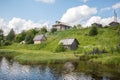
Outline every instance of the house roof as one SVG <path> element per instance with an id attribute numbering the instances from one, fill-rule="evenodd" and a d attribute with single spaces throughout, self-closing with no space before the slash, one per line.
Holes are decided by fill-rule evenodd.
<path id="1" fill-rule="evenodd" d="M 44 34 L 40 35 L 36 35 L 33 40 L 36 41 L 42 40 L 46 37 L 45 36 Z"/>
<path id="2" fill-rule="evenodd" d="M 116 26 L 120 24 L 120 23 L 116 22 L 112 22 L 108 24 L 111 26 Z"/>
<path id="3" fill-rule="evenodd" d="M 69 39 L 68 37 L 68 39 L 64 39 L 60 40 L 59 44 L 62 43 L 64 44 L 62 45 L 70 45 L 75 41 L 77 41 L 78 45 L 79 44 L 78 40 L 74 38 Z"/>

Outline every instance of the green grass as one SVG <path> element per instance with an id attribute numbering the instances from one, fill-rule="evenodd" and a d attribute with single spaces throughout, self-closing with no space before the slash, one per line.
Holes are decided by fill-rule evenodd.
<path id="1" fill-rule="evenodd" d="M 65 60 L 74 59 L 73 51 L 74 53 L 75 51 L 79 53 L 78 55 L 84 55 L 84 52 L 88 52 L 92 50 L 92 49 L 97 47 L 98 48 L 101 50 L 105 48 L 105 49 L 109 52 L 105 54 L 95 55 L 93 56 L 89 55 L 85 56 L 91 61 L 98 62 L 105 64 L 109 63 L 110 64 L 120 64 L 120 54 L 118 52 L 114 52 L 114 54 L 111 54 L 111 48 L 115 48 L 116 46 L 120 41 L 120 36 L 117 35 L 117 30 L 116 30 L 109 28 L 98 28 L 98 35 L 94 36 L 89 36 L 88 34 L 91 28 L 87 28 L 83 29 L 72 29 L 64 31 L 60 31 L 53 33 L 55 34 L 48 33 L 47 36 L 47 41 L 41 44 L 36 45 L 32 44 L 24 44 L 14 43 L 14 44 L 10 46 L 6 46 L 0 47 L 1 49 L 6 50 L 12 50 L 16 52 L 20 53 L 22 54 L 15 55 L 14 58 L 15 59 L 22 63 L 33 63 L 31 64 L 37 63 L 35 64 L 42 62 L 40 63 L 49 62 L 47 63 L 52 62 L 63 61 Z M 60 40 L 64 38 L 74 38 L 78 39 L 78 40 L 80 44 L 78 49 L 74 51 L 70 50 L 72 51 L 67 50 L 66 52 L 58 53 L 54 53 L 56 47 L 57 47 Z M 87 57 L 89 56 L 89 58 Z"/>
<path id="2" fill-rule="evenodd" d="M 69 53 L 71 54 L 61 53 L 53 53 L 45 51 L 42 51 L 38 50 L 40 51 L 36 50 L 15 50 L 3 49 L 1 50 L 0 51 L 0 55 L 3 56 L 13 58 L 13 59 L 18 61 L 19 62 L 23 64 L 33 64 L 48 63 L 59 63 L 63 62 L 67 60 L 71 60 L 76 59 L 73 54 Z"/>

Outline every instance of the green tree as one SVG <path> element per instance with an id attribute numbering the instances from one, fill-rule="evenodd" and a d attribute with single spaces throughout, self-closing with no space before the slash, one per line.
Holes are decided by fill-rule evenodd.
<path id="1" fill-rule="evenodd" d="M 82 28 L 81 24 L 78 24 L 77 27 L 77 29 L 81 29 Z"/>
<path id="2" fill-rule="evenodd" d="M 13 41 L 15 37 L 15 33 L 13 29 L 12 28 L 6 37 L 6 40 L 11 41 Z"/>
<path id="3" fill-rule="evenodd" d="M 24 40 L 25 40 L 26 33 L 24 32 L 26 31 L 22 31 L 20 34 L 16 35 L 15 40 L 16 42 L 20 42 Z"/>
<path id="4" fill-rule="evenodd" d="M 4 30 L 0 29 L 0 46 L 2 45 L 4 34 L 3 36 L 3 31 Z"/>
<path id="5" fill-rule="evenodd" d="M 55 28 L 51 28 L 51 33 L 53 33 L 57 31 L 57 29 Z"/>
<path id="6" fill-rule="evenodd" d="M 32 44 L 33 42 L 34 34 L 33 34 L 29 32 L 29 33 L 26 34 L 25 40 L 26 44 Z"/>
<path id="7" fill-rule="evenodd" d="M 89 32 L 90 37 L 91 36 L 94 36 L 98 34 L 98 31 L 96 27 L 94 25 Z"/>
<path id="8" fill-rule="evenodd" d="M 16 34 L 15 41 L 16 42 L 20 42 L 24 39 L 22 39 L 22 35 L 20 34 L 19 34 L 17 36 Z"/>
<path id="9" fill-rule="evenodd" d="M 41 28 L 39 33 L 40 33 L 44 34 L 48 32 L 47 31 L 46 27 L 42 27 L 44 28 Z"/>

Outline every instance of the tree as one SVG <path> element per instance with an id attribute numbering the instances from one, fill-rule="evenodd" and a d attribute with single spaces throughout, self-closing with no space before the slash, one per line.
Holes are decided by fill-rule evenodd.
<path id="1" fill-rule="evenodd" d="M 46 27 L 44 27 L 40 29 L 40 33 L 45 34 L 47 31 Z"/>
<path id="2" fill-rule="evenodd" d="M 77 27 L 77 29 L 81 29 L 82 28 L 81 24 L 78 24 Z"/>
<path id="3" fill-rule="evenodd" d="M 94 25 L 89 32 L 90 37 L 91 36 L 94 36 L 98 34 L 98 31 L 96 27 Z"/>
<path id="4" fill-rule="evenodd" d="M 15 33 L 13 29 L 12 28 L 6 37 L 6 40 L 11 41 L 13 41 L 15 37 Z"/>
<path id="5" fill-rule="evenodd" d="M 22 31 L 20 34 L 16 35 L 15 40 L 16 42 L 20 42 L 24 40 L 25 40 L 26 33 L 24 32 L 26 31 Z"/>
<path id="6" fill-rule="evenodd" d="M 51 33 L 53 33 L 57 31 L 57 29 L 55 28 L 51 28 Z"/>
<path id="7" fill-rule="evenodd" d="M 0 29 L 0 47 L 2 44 L 4 35 L 3 37 L 3 31 L 4 30 Z"/>
<path id="8" fill-rule="evenodd" d="M 15 41 L 16 42 L 20 42 L 24 39 L 22 39 L 22 34 L 18 34 L 17 36 L 16 34 Z"/>
<path id="9" fill-rule="evenodd" d="M 28 44 L 32 44 L 33 42 L 34 34 L 30 33 L 27 33 L 25 39 L 25 43 Z"/>

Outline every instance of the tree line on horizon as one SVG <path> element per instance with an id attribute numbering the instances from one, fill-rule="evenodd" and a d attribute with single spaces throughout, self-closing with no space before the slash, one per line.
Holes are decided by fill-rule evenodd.
<path id="1" fill-rule="evenodd" d="M 10 45 L 14 42 L 19 43 L 22 41 L 25 41 L 27 45 L 28 44 L 33 44 L 33 37 L 34 39 L 35 35 L 44 34 L 48 32 L 46 28 L 47 27 L 44 27 L 40 29 L 32 29 L 25 31 L 20 32 L 22 33 L 16 34 L 15 33 L 15 32 L 12 28 L 10 31 L 7 36 L 4 36 L 3 32 L 4 32 L 1 28 L 0 30 L 0 46 L 5 45 Z M 88 35 L 90 36 L 94 36 L 98 34 L 98 30 L 96 26 L 92 26 L 92 27 L 89 32 Z M 71 28 L 74 29 L 81 29 L 81 25 L 79 24 L 77 25 L 75 25 Z M 50 33 L 53 33 L 57 31 L 55 28 L 51 28 Z M 118 30 L 118 34 L 120 34 L 120 28 L 118 28 L 117 32 Z M 106 26 L 103 28 L 107 28 L 110 26 Z"/>

